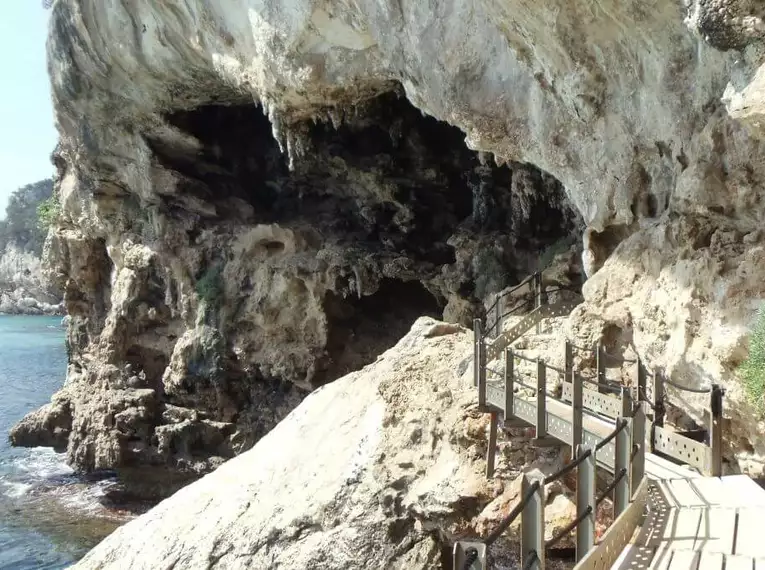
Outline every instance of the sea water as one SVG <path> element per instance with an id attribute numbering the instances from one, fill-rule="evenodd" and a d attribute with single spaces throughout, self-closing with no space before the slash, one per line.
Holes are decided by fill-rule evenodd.
<path id="1" fill-rule="evenodd" d="M 12 448 L 8 442 L 8 433 L 12 426 L 26 414 L 49 401 L 51 395 L 63 385 L 66 369 L 66 355 L 61 317 L 0 316 L 0 570 L 55 569 L 67 567 L 81 557 L 119 524 L 118 518 L 108 516 L 100 502 L 107 481 L 87 482 L 76 476 L 64 461 L 64 457 L 47 448 L 26 449 Z"/>

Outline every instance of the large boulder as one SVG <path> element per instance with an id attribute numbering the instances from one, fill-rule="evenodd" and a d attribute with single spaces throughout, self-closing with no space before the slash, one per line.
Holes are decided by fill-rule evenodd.
<path id="1" fill-rule="evenodd" d="M 506 487 L 501 481 L 487 481 L 483 475 L 487 424 L 476 411 L 476 394 L 470 369 L 471 335 L 463 329 L 423 318 L 417 321 L 409 334 L 372 364 L 312 393 L 291 414 L 251 449 L 159 504 L 156 508 L 114 532 L 75 566 L 80 569 L 229 568 L 338 569 L 422 569 L 439 567 L 456 534 L 486 534 L 509 510 L 506 502 L 517 495 L 518 481 Z M 550 508 L 556 513 L 556 529 L 565 525 L 573 515 L 568 492 L 560 487 L 551 496 Z M 518 532 L 513 530 L 491 552 L 498 558 L 512 558 L 511 540 Z M 536 459 L 533 465 L 551 469 L 557 464 Z M 504 444 L 528 447 L 528 442 Z M 500 455 L 500 470 L 507 468 Z"/>

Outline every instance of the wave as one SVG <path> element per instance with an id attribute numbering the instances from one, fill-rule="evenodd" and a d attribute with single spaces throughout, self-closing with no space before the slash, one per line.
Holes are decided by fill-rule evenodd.
<path id="1" fill-rule="evenodd" d="M 33 481 L 43 482 L 66 477 L 70 477 L 74 475 L 74 471 L 65 463 L 63 454 L 59 454 L 48 448 L 32 448 L 24 455 L 13 460 L 14 469 L 20 475 Z"/>
<path id="2" fill-rule="evenodd" d="M 51 501 L 64 508 L 83 514 L 89 514 L 97 516 L 110 516 L 102 502 L 110 487 L 116 484 L 116 478 L 112 477 L 94 481 L 88 481 L 78 476 L 64 461 L 64 455 L 47 448 L 34 448 L 12 461 L 10 472 L 0 475 L 0 498 L 29 505 L 40 501 L 47 502 Z"/>

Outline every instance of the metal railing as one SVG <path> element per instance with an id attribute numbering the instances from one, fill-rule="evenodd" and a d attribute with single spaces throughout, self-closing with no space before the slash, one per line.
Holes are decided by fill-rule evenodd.
<path id="1" fill-rule="evenodd" d="M 453 560 L 455 570 L 484 570 L 488 568 L 488 550 L 504 533 L 511 524 L 521 517 L 521 566 L 530 570 L 544 570 L 545 552 L 575 530 L 576 558 L 579 563 L 596 547 L 595 517 L 598 506 L 613 493 L 613 508 L 615 521 L 630 508 L 643 508 L 634 501 L 645 501 L 645 492 L 643 463 L 637 460 L 644 451 L 643 446 L 633 438 L 641 436 L 641 430 L 633 430 L 633 423 L 640 420 L 639 410 L 636 418 L 620 418 L 611 433 L 593 446 L 578 445 L 575 459 L 554 473 L 546 476 L 537 470 L 523 475 L 520 501 L 485 539 L 460 540 L 454 545 Z M 548 540 L 545 540 L 544 523 L 545 486 L 575 470 L 577 478 L 576 509 L 577 517 Z M 616 448 L 615 476 L 600 494 L 596 494 L 596 475 L 597 453 L 614 441 Z M 604 549 L 603 557 L 615 557 L 613 551 Z"/>
<path id="2" fill-rule="evenodd" d="M 487 333 L 491 332 L 494 337 L 498 337 L 502 331 L 502 325 L 505 318 L 519 312 L 524 309 L 531 310 L 547 304 L 549 294 L 561 291 L 569 291 L 580 295 L 579 290 L 574 286 L 559 285 L 551 287 L 545 287 L 543 279 L 543 270 L 529 275 L 517 285 L 497 295 L 494 301 L 486 310 L 486 317 L 483 323 L 484 329 Z M 502 312 L 500 301 L 514 293 L 528 284 L 530 298 L 521 299 L 510 308 Z"/>
<path id="3" fill-rule="evenodd" d="M 576 453 L 574 461 L 552 476 L 546 478 L 536 474 L 523 475 L 523 500 L 486 540 L 460 541 L 454 549 L 455 568 L 485 569 L 487 549 L 515 518 L 522 516 L 522 567 L 540 570 L 544 569 L 544 549 L 555 542 L 543 543 L 544 484 L 577 468 L 577 517 L 554 540 L 576 529 L 577 560 L 581 562 L 588 555 L 594 565 L 602 564 L 605 556 L 611 556 L 627 525 L 636 525 L 639 517 L 633 512 L 626 516 L 627 511 L 645 501 L 645 463 L 646 441 L 651 452 L 658 452 L 698 468 L 703 473 L 715 476 L 721 475 L 722 415 L 722 398 L 724 393 L 717 385 L 699 392 L 710 394 L 709 440 L 706 445 L 664 428 L 665 379 L 657 369 L 650 374 L 640 358 L 628 359 L 607 353 L 600 344 L 589 350 L 565 343 L 565 364 L 563 369 L 548 365 L 543 359 L 533 359 L 506 347 L 503 372 L 487 367 L 486 361 L 487 347 L 481 320 L 474 320 L 475 345 L 474 382 L 478 389 L 479 409 L 491 414 L 486 476 L 493 476 L 499 415 L 503 414 L 505 426 L 530 425 L 535 428 L 537 443 L 552 439 L 571 446 Z M 614 515 L 623 527 L 608 540 L 609 546 L 600 558 L 591 553 L 594 543 L 594 515 L 596 507 L 611 492 L 614 497 Z M 609 361 L 636 365 L 637 379 L 634 387 L 619 386 L 619 397 L 601 392 L 603 388 L 614 390 L 605 377 L 605 362 Z M 588 382 L 600 391 L 586 388 L 588 381 L 574 371 L 574 353 L 575 349 L 592 351 L 596 356 L 597 376 Z M 615 477 L 602 494 L 595 497 L 595 468 L 599 465 L 610 470 Z M 561 399 L 548 395 L 547 370 L 563 375 Z M 527 384 L 518 377 L 516 366 L 521 360 L 536 364 L 536 379 Z M 595 417 L 614 419 L 614 429 L 609 434 L 597 433 Z M 532 391 L 532 400 L 514 393 L 517 385 Z M 502 379 L 499 386 L 487 383 L 487 371 Z M 652 382 L 650 399 L 647 393 L 649 377 Z"/>

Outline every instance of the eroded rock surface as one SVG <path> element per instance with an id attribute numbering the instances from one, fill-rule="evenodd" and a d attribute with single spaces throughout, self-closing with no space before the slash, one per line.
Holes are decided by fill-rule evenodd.
<path id="1" fill-rule="evenodd" d="M 583 269 L 590 277 L 587 305 L 575 314 L 573 326 L 633 341 L 651 365 L 666 366 L 677 380 L 698 385 L 714 378 L 734 387 L 734 370 L 745 354 L 752 304 L 765 295 L 762 262 L 765 165 L 761 140 L 762 24 L 759 4 L 750 0 L 565 3 L 494 0 L 401 2 L 292 0 L 165 3 L 58 0 L 53 7 L 49 45 L 53 91 L 62 139 L 57 190 L 64 211 L 51 243 L 53 274 L 66 294 L 71 362 L 63 397 L 72 416 L 68 456 L 80 468 L 151 465 L 192 473 L 201 472 L 253 444 L 312 388 L 372 360 L 422 313 L 466 323 L 488 297 L 532 270 L 540 251 L 585 223 Z M 749 454 L 765 455 L 747 404 L 732 391 L 731 412 Z"/>
<path id="2" fill-rule="evenodd" d="M 43 274 L 40 257 L 30 252 L 25 251 L 10 244 L 5 250 L 0 253 L 0 314 L 19 315 L 63 315 L 64 309 L 60 293 L 49 286 Z"/>
<path id="3" fill-rule="evenodd" d="M 454 536 L 491 530 L 517 503 L 519 483 L 487 482 L 483 474 L 487 427 L 484 414 L 476 414 L 470 362 L 472 335 L 466 330 L 444 330 L 444 324 L 422 317 L 399 343 L 369 366 L 315 391 L 251 449 L 158 505 L 152 511 L 114 532 L 74 567 L 80 569 L 183 567 L 221 569 L 271 567 L 290 569 L 320 568 L 328 570 L 346 568 L 391 569 L 442 567 Z M 557 484 L 549 486 L 548 527 L 563 528 L 575 514 L 570 491 Z M 517 557 L 518 528 L 513 527 L 491 549 L 495 561 Z M 549 474 L 559 465 L 555 455 L 535 463 Z M 522 443 L 502 445 L 521 451 L 530 449 L 528 438 Z M 529 466 L 528 462 L 515 462 L 515 470 Z M 500 455 L 500 469 L 507 467 Z"/>

